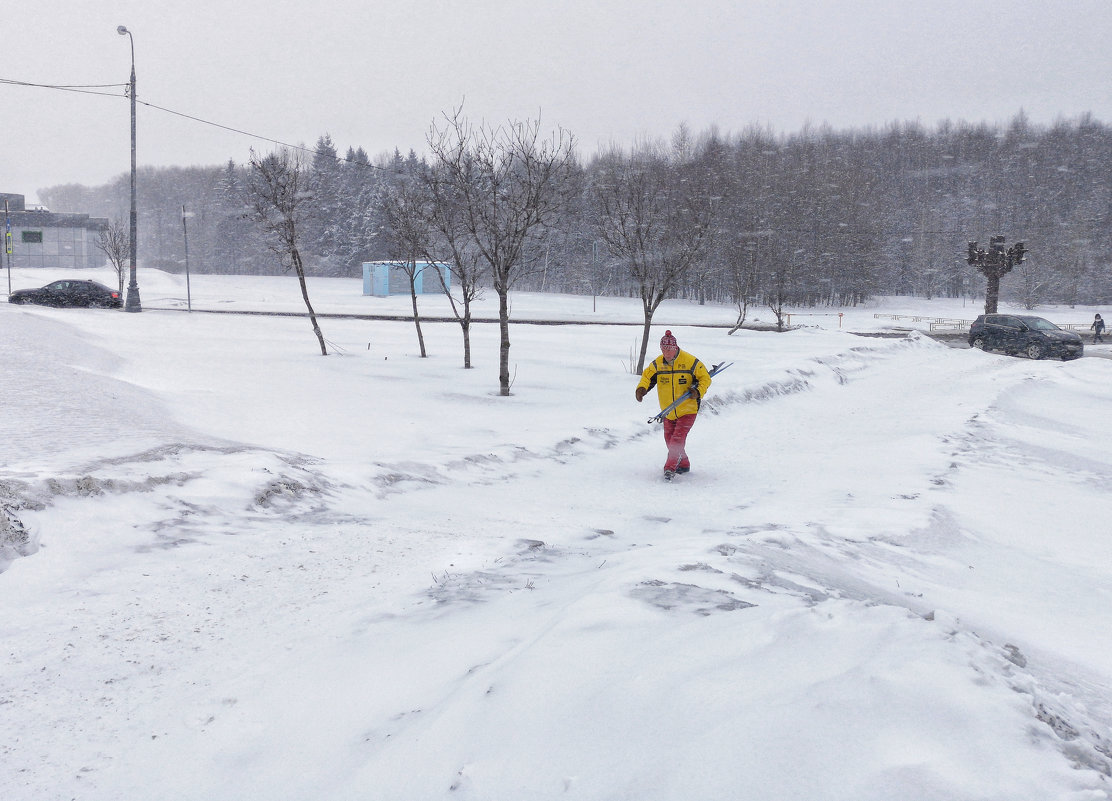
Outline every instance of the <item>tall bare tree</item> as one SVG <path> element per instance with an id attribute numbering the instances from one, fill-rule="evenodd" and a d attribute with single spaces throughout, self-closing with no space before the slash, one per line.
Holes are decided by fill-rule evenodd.
<path id="1" fill-rule="evenodd" d="M 603 154 L 598 161 L 593 189 L 598 208 L 599 234 L 611 253 L 625 264 L 639 291 L 643 309 L 644 323 L 637 372 L 643 371 L 650 335 L 651 321 L 656 310 L 696 261 L 702 257 L 712 233 L 713 199 L 709 189 L 687 163 L 677 161 L 658 145 L 645 144 L 627 155 L 618 148 Z"/>
<path id="2" fill-rule="evenodd" d="M 778 331 L 784 332 L 789 315 L 786 309 L 794 294 L 797 266 L 789 261 L 781 260 L 774 265 L 767 276 L 768 282 L 764 291 L 767 306 L 776 318 Z"/>
<path id="3" fill-rule="evenodd" d="M 485 272 L 485 262 L 478 247 L 469 235 L 466 217 L 466 205 L 449 172 L 440 164 L 426 172 L 427 186 L 431 197 L 429 225 L 433 235 L 426 256 L 441 266 L 447 266 L 453 279 L 451 288 L 444 282 L 442 273 L 438 270 L 437 275 L 448 298 L 455 316 L 462 330 L 465 369 L 471 369 L 470 325 L 472 320 L 471 303 L 482 296 L 482 279 Z"/>
<path id="4" fill-rule="evenodd" d="M 96 244 L 97 248 L 105 253 L 117 276 L 119 293 L 123 296 L 126 265 L 130 254 L 130 237 L 128 228 L 120 222 L 112 221 L 108 226 L 100 231 Z"/>
<path id="5" fill-rule="evenodd" d="M 539 121 L 515 122 L 498 127 L 474 126 L 463 118 L 459 109 L 441 125 L 434 123 L 427 138 L 437 166 L 444 171 L 464 208 L 461 217 L 468 237 L 488 265 L 499 302 L 500 346 L 499 375 L 500 395 L 510 395 L 509 358 L 510 343 L 508 294 L 518 276 L 529 270 L 528 248 L 538 231 L 555 216 L 571 187 L 570 180 L 575 168 L 574 137 L 560 128 L 549 139 L 541 139 Z"/>
<path id="6" fill-rule="evenodd" d="M 760 242 L 759 237 L 745 234 L 735 235 L 734 245 L 725 255 L 725 274 L 728 291 L 738 310 L 737 320 L 727 334 L 731 335 L 742 328 L 746 320 L 750 304 L 753 300 L 759 284 L 759 271 L 757 254 Z"/>
<path id="7" fill-rule="evenodd" d="M 415 325 L 421 358 L 427 357 L 419 313 L 416 284 L 418 274 L 425 266 L 424 262 L 431 236 L 430 211 L 432 203 L 427 183 L 421 175 L 405 171 L 394 176 L 392 182 L 385 189 L 382 201 L 382 207 L 389 233 L 389 251 L 408 279 Z"/>
<path id="8" fill-rule="evenodd" d="M 300 239 L 308 216 L 311 212 L 311 195 L 307 190 L 307 172 L 300 154 L 284 149 L 261 157 L 251 150 L 249 187 L 250 207 L 256 221 L 263 229 L 271 250 L 282 259 L 287 270 L 292 267 L 296 273 L 313 331 L 318 340 L 322 355 L 327 355 L 327 348 L 308 294 L 304 266 L 300 251 Z"/>

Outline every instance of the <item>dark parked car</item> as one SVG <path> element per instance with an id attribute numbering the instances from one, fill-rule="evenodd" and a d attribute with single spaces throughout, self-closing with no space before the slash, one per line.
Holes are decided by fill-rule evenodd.
<path id="1" fill-rule="evenodd" d="M 120 308 L 122 304 L 120 293 L 95 281 L 87 280 L 58 280 L 38 289 L 26 289 L 13 291 L 9 296 L 9 303 L 22 304 L 26 303 L 62 307 L 95 307 Z"/>
<path id="2" fill-rule="evenodd" d="M 999 350 L 1011 355 L 1023 354 L 1032 359 L 1039 359 L 1050 356 L 1068 360 L 1083 356 L 1083 341 L 1077 333 L 1064 330 L 1047 320 L 1036 316 L 1001 314 L 992 314 L 978 316 L 970 328 L 968 340 L 971 347 L 986 350 Z"/>

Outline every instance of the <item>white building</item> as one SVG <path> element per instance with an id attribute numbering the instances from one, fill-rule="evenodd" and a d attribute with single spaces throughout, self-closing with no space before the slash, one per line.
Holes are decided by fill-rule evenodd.
<path id="1" fill-rule="evenodd" d="M 94 218 L 84 214 L 55 214 L 41 207 L 26 209 L 24 195 L 0 192 L 0 206 L 7 207 L 3 221 L 4 229 L 3 267 L 11 267 L 92 268 L 103 266 L 107 257 L 96 245 L 102 231 L 109 226 L 106 218 Z"/>

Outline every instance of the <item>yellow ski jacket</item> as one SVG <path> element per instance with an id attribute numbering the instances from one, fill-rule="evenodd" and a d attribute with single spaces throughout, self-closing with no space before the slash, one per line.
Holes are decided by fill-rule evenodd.
<path id="1" fill-rule="evenodd" d="M 663 355 L 657 357 L 644 371 L 638 386 L 647 390 L 656 385 L 660 408 L 664 409 L 694 386 L 698 392 L 698 398 L 688 397 L 666 416 L 671 419 L 698 413 L 700 400 L 705 396 L 712 382 L 709 372 L 704 364 L 690 353 L 680 350 L 672 364 L 667 364 Z"/>

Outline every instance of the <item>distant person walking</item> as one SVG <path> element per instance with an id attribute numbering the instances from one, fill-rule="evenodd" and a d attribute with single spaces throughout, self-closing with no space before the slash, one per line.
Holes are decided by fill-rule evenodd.
<path id="1" fill-rule="evenodd" d="M 1103 343 L 1102 334 L 1105 328 L 1105 324 L 1099 312 L 1096 316 L 1090 328 L 1094 331 L 1093 340 L 1093 344 L 1099 343 Z"/>
<path id="2" fill-rule="evenodd" d="M 665 409 L 686 393 L 691 394 L 666 415 L 663 421 L 664 435 L 667 447 L 667 457 L 664 467 L 664 480 L 671 481 L 676 474 L 690 472 L 690 461 L 685 450 L 686 438 L 696 419 L 701 400 L 709 389 L 712 380 L 706 367 L 700 360 L 679 348 L 676 339 L 668 329 L 660 341 L 661 355 L 646 367 L 634 393 L 638 403 L 655 384 L 661 410 Z"/>

